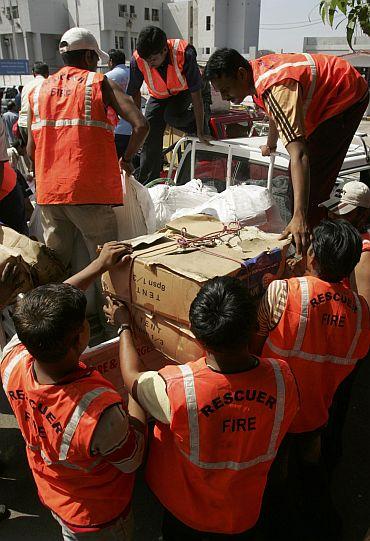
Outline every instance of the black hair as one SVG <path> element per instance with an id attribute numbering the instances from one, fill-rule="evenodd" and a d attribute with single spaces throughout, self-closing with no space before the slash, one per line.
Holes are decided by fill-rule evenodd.
<path id="1" fill-rule="evenodd" d="M 34 63 L 32 70 L 33 73 L 39 75 L 46 77 L 49 75 L 49 68 L 48 64 L 45 63 L 40 61 L 38 61 Z"/>
<path id="2" fill-rule="evenodd" d="M 204 76 L 207 80 L 211 81 L 220 77 L 223 75 L 235 79 L 239 68 L 242 67 L 251 73 L 251 67 L 249 63 L 237 50 L 228 48 L 221 48 L 214 52 L 209 59 L 204 70 Z"/>
<path id="3" fill-rule="evenodd" d="M 144 59 L 148 58 L 152 55 L 160 53 L 167 45 L 167 37 L 164 31 L 160 28 L 153 26 L 146 26 L 140 33 L 138 37 L 137 46 L 137 51 L 140 57 Z"/>
<path id="4" fill-rule="evenodd" d="M 125 64 L 126 59 L 125 54 L 122 50 L 116 49 L 110 49 L 108 52 L 109 57 L 113 64 L 115 66 L 119 64 Z"/>
<path id="5" fill-rule="evenodd" d="M 86 307 L 86 298 L 83 292 L 70 284 L 47 284 L 36 288 L 25 294 L 23 298 L 17 301 L 13 316 L 16 332 L 21 342 L 25 345 L 27 349 L 38 361 L 46 363 L 54 363 L 63 359 L 74 344 L 82 328 L 85 319 Z"/>
<path id="6" fill-rule="evenodd" d="M 339 282 L 344 278 L 349 276 L 359 261 L 361 256 L 362 248 L 362 240 L 358 230 L 345 220 L 323 220 L 313 231 L 312 246 L 317 264 L 319 277 L 324 280 L 330 282 Z"/>
<path id="7" fill-rule="evenodd" d="M 14 101 L 9 101 L 7 104 L 7 109 L 8 111 L 12 111 L 16 106 Z"/>
<path id="8" fill-rule="evenodd" d="M 236 350 L 248 345 L 251 333 L 255 329 L 256 321 L 256 307 L 243 282 L 233 277 L 225 276 L 212 278 L 202 287 L 191 305 L 189 314 L 192 332 L 199 341 L 211 350 L 220 352 Z"/>
<path id="9" fill-rule="evenodd" d="M 88 49 L 80 49 L 78 50 L 68 51 L 61 53 L 62 59 L 65 65 L 75 67 L 80 67 L 85 61 L 85 55 L 87 52 L 91 52 L 98 56 L 96 51 Z M 60 43 L 60 47 L 65 47 L 69 45 L 64 41 Z"/>

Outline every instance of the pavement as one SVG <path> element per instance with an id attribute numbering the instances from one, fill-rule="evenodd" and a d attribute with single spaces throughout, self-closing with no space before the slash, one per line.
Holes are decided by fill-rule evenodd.
<path id="1" fill-rule="evenodd" d="M 0 504 L 5 504 L 11 511 L 11 518 L 0 523 L 0 541 L 61 541 L 60 528 L 51 516 L 49 511 L 44 508 L 39 501 L 34 482 L 27 463 L 24 442 L 8 403 L 1 387 L 0 388 L 0 498 Z M 147 488 L 143 479 L 143 474 L 139 471 L 137 480 L 134 498 L 134 512 L 138 518 L 136 522 L 135 541 L 156 541 L 160 539 L 161 507 Z M 368 134 L 365 141 L 370 147 L 370 121 L 362 121 L 358 131 Z"/>

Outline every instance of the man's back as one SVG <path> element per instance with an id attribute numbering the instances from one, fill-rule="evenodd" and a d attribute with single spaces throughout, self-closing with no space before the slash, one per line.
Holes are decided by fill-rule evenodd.
<path id="1" fill-rule="evenodd" d="M 339 384 L 353 369 L 358 359 L 363 357 L 367 352 L 369 341 L 369 310 L 364 299 L 340 283 L 330 283 L 313 276 L 302 277 L 286 281 L 284 308 L 279 322 L 270 332 L 263 350 L 263 355 L 287 360 L 297 380 L 301 399 L 301 409 L 294 422 L 292 432 L 306 432 L 320 427 L 327 421 L 329 408 L 335 391 Z M 276 299 L 278 305 L 280 299 Z"/>
<path id="2" fill-rule="evenodd" d="M 3 114 L 3 118 L 6 130 L 6 132 L 9 143 L 13 142 L 15 138 L 13 134 L 12 129 L 15 123 L 18 119 L 18 115 L 16 112 L 12 111 L 9 110 Z"/>
<path id="3" fill-rule="evenodd" d="M 73 67 L 66 66 L 44 81 L 42 85 L 31 92 L 30 97 L 32 116 L 32 131 L 36 147 L 35 160 L 38 204 L 122 204 L 122 191 L 119 168 L 114 145 L 113 127 L 107 118 L 105 106 L 103 100 L 102 88 L 104 75 Z"/>
<path id="4" fill-rule="evenodd" d="M 241 372 L 224 374 L 211 370 L 204 359 L 178 367 L 167 367 L 159 372 L 166 384 L 171 413 L 171 425 L 157 423 L 148 458 L 147 479 L 151 488 L 167 509 L 180 520 L 195 529 L 232 534 L 251 528 L 257 520 L 269 468 L 279 446 L 297 410 L 298 396 L 294 379 L 287 365 L 281 362 L 255 358 L 255 368 Z M 234 501 L 237 493 L 240 506 Z M 248 509 L 243 505 L 248 500 Z"/>

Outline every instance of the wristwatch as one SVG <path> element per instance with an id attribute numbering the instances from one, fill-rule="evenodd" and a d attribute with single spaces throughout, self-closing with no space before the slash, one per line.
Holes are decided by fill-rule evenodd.
<path id="1" fill-rule="evenodd" d="M 124 330 L 128 330 L 132 331 L 131 325 L 127 324 L 121 324 L 117 331 L 117 336 L 120 336 L 121 334 Z"/>

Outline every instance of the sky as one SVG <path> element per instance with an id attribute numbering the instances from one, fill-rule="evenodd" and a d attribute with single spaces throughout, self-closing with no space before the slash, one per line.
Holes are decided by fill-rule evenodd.
<path id="1" fill-rule="evenodd" d="M 304 37 L 316 37 L 341 36 L 345 37 L 346 33 L 345 27 L 345 23 L 342 23 L 337 30 L 332 30 L 329 24 L 324 25 L 321 21 L 318 8 L 320 2 L 313 0 L 261 0 L 260 34 L 259 35 L 259 49 L 269 49 L 280 52 L 282 48 L 285 52 L 297 52 L 302 51 Z M 337 23 L 344 17 L 340 15 L 336 17 Z"/>

